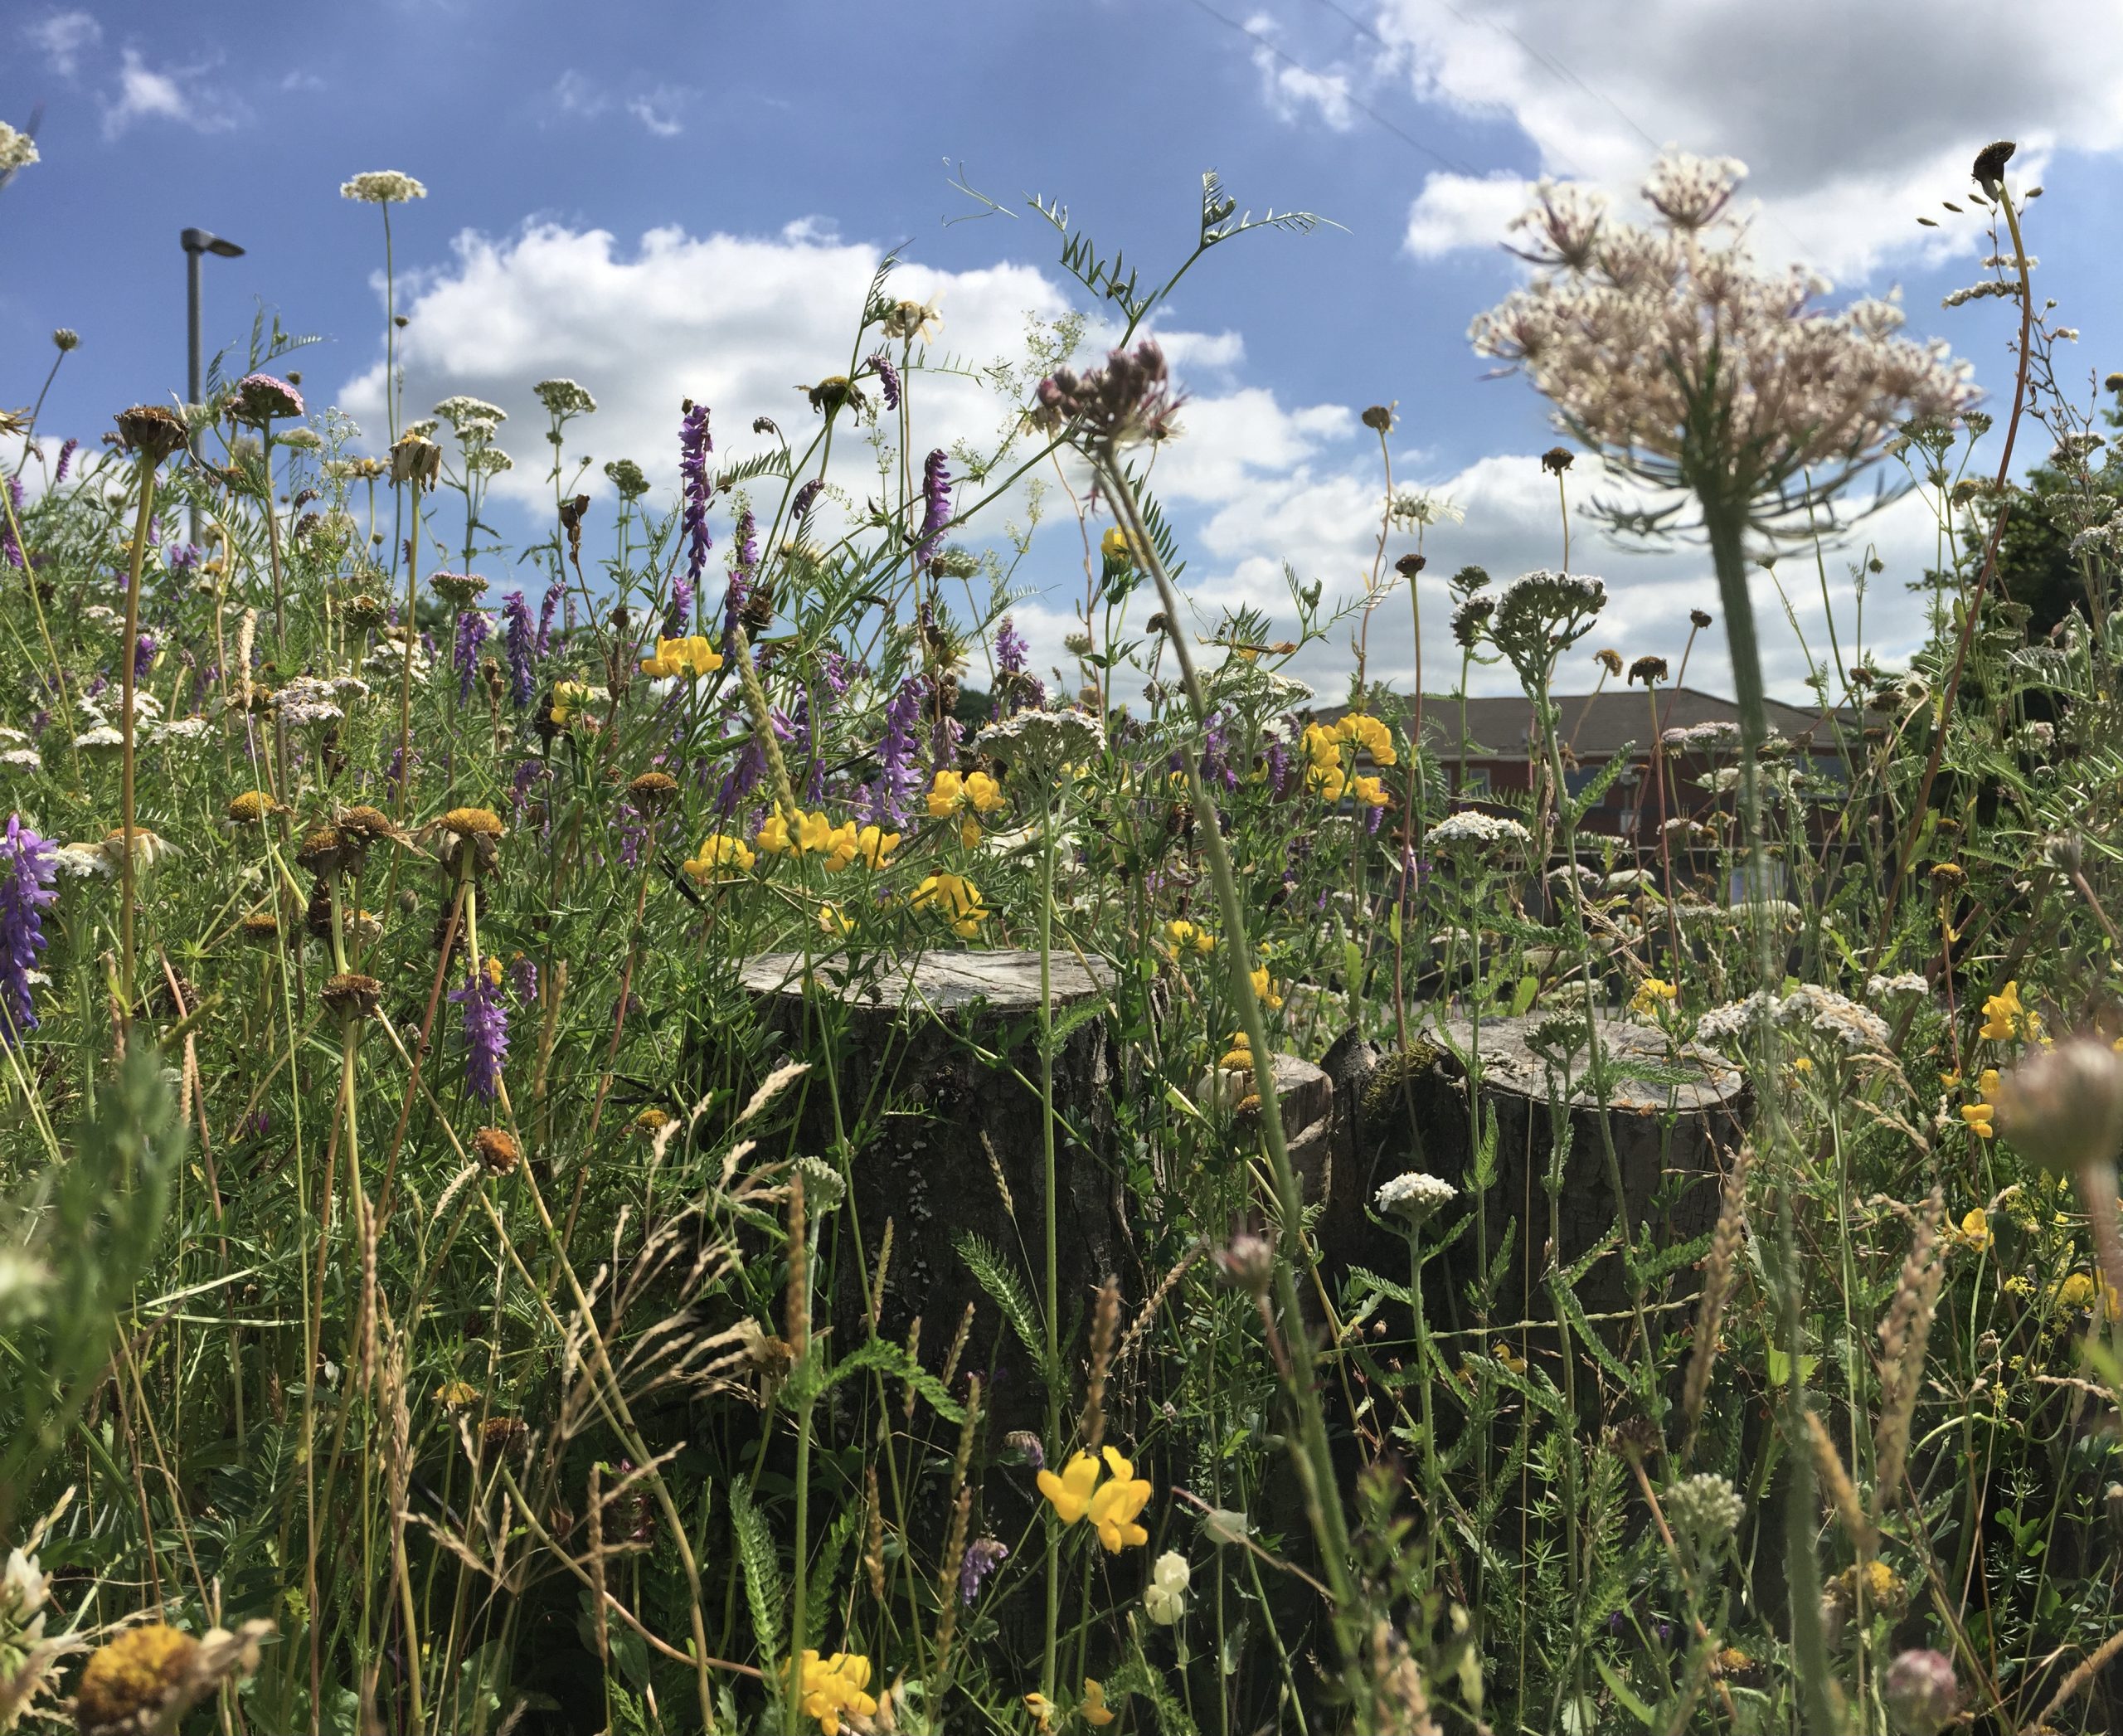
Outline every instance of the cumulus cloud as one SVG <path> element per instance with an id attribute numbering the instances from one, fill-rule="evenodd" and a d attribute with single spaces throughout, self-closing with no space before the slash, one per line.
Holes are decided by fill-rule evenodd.
<path id="1" fill-rule="evenodd" d="M 1528 140 L 1542 173 L 1592 180 L 1619 193 L 1633 190 L 1660 145 L 1740 158 L 1753 168 L 1749 190 L 1763 202 L 1763 246 L 1853 277 L 1926 241 L 1912 218 L 1965 187 L 1972 152 L 1993 135 L 2016 138 L 2030 176 L 2057 148 L 2106 152 L 2123 148 L 2123 15 L 2110 0 L 2034 0 L 2013 14 L 2010 46 L 1993 55 L 1970 47 L 1994 37 L 2000 15 L 1984 0 L 1876 0 L 1864 7 L 1817 0 L 1765 7 L 1749 0 L 1642 0 L 1620 30 L 1610 9 L 1572 0 L 1496 0 L 1470 8 L 1438 0 L 1380 0 L 1377 26 L 1419 97 L 1478 118 L 1509 119 Z M 1420 252 L 1498 238 L 1474 224 L 1490 183 L 1464 176 L 1432 177 L 1415 204 L 1409 241 Z"/>
<path id="2" fill-rule="evenodd" d="M 1433 257 L 1466 247 L 1494 247 L 1504 237 L 1511 221 L 1531 203 L 1533 183 L 1524 177 L 1500 171 L 1481 177 L 1446 172 L 1430 173 L 1411 207 L 1405 238 L 1406 248 L 1417 257 Z"/>
<path id="3" fill-rule="evenodd" d="M 410 322 L 399 338 L 410 416 L 457 391 L 486 398 L 510 412 L 499 442 L 519 460 L 495 490 L 546 523 L 552 499 L 534 382 L 563 374 L 590 388 L 600 409 L 570 429 L 570 452 L 596 455 L 583 487 L 606 497 L 601 462 L 625 455 L 641 464 L 667 500 L 676 484 L 676 431 L 683 397 L 712 405 L 718 455 L 725 464 L 769 443 L 749 432 L 755 416 L 770 416 L 799 447 L 818 425 L 797 386 L 847 368 L 852 328 L 881 258 L 878 249 L 800 221 L 770 237 L 653 230 L 629 248 L 606 232 L 538 223 L 509 238 L 462 234 L 450 262 L 401 290 Z M 1156 451 L 1149 474 L 1190 562 L 1184 580 L 1199 631 L 1212 634 L 1227 609 L 1256 605 L 1295 636 L 1285 566 L 1334 601 L 1360 596 L 1375 557 L 1382 502 L 1376 445 L 1352 405 L 1290 402 L 1246 377 L 1246 348 L 1236 333 L 1161 332 L 1188 397 L 1179 438 Z M 1007 264 L 956 272 L 903 265 L 890 280 L 893 294 L 940 302 L 945 322 L 930 357 L 950 366 L 915 377 L 911 448 L 993 446 L 1009 418 L 1008 405 L 974 377 L 992 363 L 1022 364 L 1027 318 L 1053 321 L 1072 306 L 1065 289 L 1037 268 Z M 1443 578 L 1462 564 L 1478 562 L 1502 581 L 1562 558 L 1556 487 L 1533 454 L 1488 456 L 1447 474 L 1422 450 L 1396 447 L 1396 481 L 1428 484 L 1465 510 L 1465 523 L 1429 530 L 1422 588 L 1425 687 L 1435 692 L 1458 678 Z M 1717 607 L 1708 560 L 1700 550 L 1662 554 L 1607 545 L 1591 522 L 1572 522 L 1572 565 L 1607 577 L 1615 598 L 1596 643 L 1678 659 L 1690 606 Z M 1041 668 L 1056 663 L 1086 581 L 1086 542 L 1058 492 L 1014 577 L 1038 593 L 1015 611 Z M 1902 587 L 1933 553 L 1928 522 L 1912 502 L 1865 526 L 1889 562 L 1866 601 L 1867 638 L 1892 659 L 1921 637 L 1921 610 Z M 1370 673 L 1407 688 L 1414 678 L 1414 630 L 1405 591 L 1377 609 L 1368 639 Z M 1802 698 L 1805 662 L 1769 575 L 1757 581 L 1769 676 L 1780 694 Z M 882 492 L 878 452 L 843 422 L 832 478 L 847 513 Z M 1353 617 L 1305 654 L 1298 671 L 1325 693 L 1339 693 L 1352 664 Z M 1825 656 L 1825 620 L 1810 562 L 1794 560 L 1791 607 L 1809 644 Z M 377 437 L 385 425 L 381 361 L 348 382 L 339 400 Z M 1827 567 L 1846 656 L 1855 614 L 1844 557 L 1830 555 Z M 1707 688 L 1727 684 L 1720 633 L 1697 645 L 1689 678 Z M 1025 522 L 1021 498 L 972 522 L 969 539 L 995 537 L 1005 516 Z M 1570 479 L 1573 501 L 1613 490 L 1581 467 Z M 1476 670 L 1475 691 L 1508 687 L 1507 674 Z M 1058 479 L 1081 499 L 1085 478 L 1071 465 Z M 1387 561 L 1413 547 L 1412 537 L 1395 531 Z"/>
<path id="4" fill-rule="evenodd" d="M 1338 68 L 1325 72 L 1314 71 L 1284 53 L 1270 40 L 1276 30 L 1275 20 L 1264 13 L 1256 13 L 1241 27 L 1256 41 L 1251 57 L 1261 80 L 1263 93 L 1270 108 L 1283 119 L 1293 119 L 1311 112 L 1334 131 L 1346 131 L 1354 125 L 1358 114 L 1353 100 L 1350 74 Z"/>
<path id="5" fill-rule="evenodd" d="M 138 50 L 129 46 L 123 49 L 117 95 L 105 102 L 102 127 L 106 139 L 116 139 L 141 120 L 167 120 L 206 134 L 233 129 L 240 119 L 240 110 L 229 97 L 206 88 L 203 83 L 204 66 L 150 67 Z"/>
<path id="6" fill-rule="evenodd" d="M 43 55 L 52 71 L 63 77 L 72 78 L 78 74 L 85 55 L 101 43 L 103 34 L 101 26 L 92 14 L 80 9 L 55 12 L 28 25 L 25 33 L 31 46 Z"/>

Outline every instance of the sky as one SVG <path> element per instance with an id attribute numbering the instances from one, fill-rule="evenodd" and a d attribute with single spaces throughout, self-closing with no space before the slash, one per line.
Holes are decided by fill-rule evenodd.
<path id="1" fill-rule="evenodd" d="M 323 340 L 296 357 L 312 406 L 340 404 L 382 445 L 383 225 L 338 187 L 361 170 L 402 169 L 429 192 L 392 213 L 393 259 L 411 413 L 460 391 L 509 409 L 496 523 L 513 539 L 543 534 L 551 506 L 533 382 L 570 376 L 600 401 L 570 440 L 597 459 L 635 458 L 665 493 L 674 486 L 680 401 L 710 403 L 724 457 L 748 451 L 755 415 L 799 431 L 811 418 L 796 386 L 844 369 L 865 284 L 893 250 L 900 290 L 941 309 L 931 360 L 1022 359 L 1026 320 L 1089 307 L 1028 194 L 1062 200 L 1073 223 L 1153 275 L 1192 246 L 1202 171 L 1214 168 L 1243 207 L 1315 211 L 1337 226 L 1245 236 L 1199 265 L 1157 322 L 1190 401 L 1154 479 L 1180 536 L 1199 626 L 1236 601 L 1275 605 L 1286 565 L 1334 598 L 1359 592 L 1376 547 L 1382 477 L 1363 407 L 1392 403 L 1395 482 L 1432 489 L 1465 513 L 1425 533 L 1425 686 L 1455 678 L 1442 578 L 1467 562 L 1505 579 L 1562 556 L 1545 404 L 1470 349 L 1468 323 L 1523 277 L 1501 241 L 1538 177 L 1584 180 L 1627 207 L 1660 147 L 1743 160 L 1759 257 L 1819 269 L 1841 296 L 1899 293 L 1913 334 L 1949 341 L 2000 410 L 2012 391 L 2007 304 L 1940 304 L 1980 275 L 1982 231 L 1950 212 L 1984 143 L 2016 139 L 2015 185 L 2044 187 L 2028 220 L 2040 290 L 2082 333 L 2059 361 L 2072 387 L 2122 367 L 2123 13 L 2111 0 L 2033 0 L 2002 15 L 1971 0 L 1023 0 L 940 12 L 828 0 L 641 0 L 593 9 L 537 0 L 342 0 L 328 29 L 226 0 L 176 9 L 109 0 L 11 0 L 0 12 L 0 118 L 36 130 L 41 158 L 0 191 L 0 405 L 36 396 L 61 325 L 81 334 L 50 391 L 40 430 L 95 439 L 120 406 L 182 395 L 184 226 L 210 228 L 248 250 L 207 262 L 207 348 L 243 342 L 259 309 Z M 1873 548 L 1885 564 L 1863 600 L 1864 640 L 1892 663 L 1921 637 L 1919 581 L 1936 534 L 1915 499 L 1880 512 L 1817 571 L 1788 557 L 1756 584 L 1773 688 L 1795 698 L 1832 608 L 1846 654 L 1859 623 L 1849 569 Z M 1589 686 L 1592 645 L 1674 658 L 1715 588 L 1701 550 L 1615 546 L 1582 520 L 1572 526 L 1571 566 L 1607 578 L 1613 601 L 1562 685 Z M 1083 586 L 1083 547 L 1072 518 L 1049 513 L 1018 571 L 1037 659 L 1053 661 Z M 993 429 L 998 408 L 960 377 L 916 382 L 916 445 Z M 1411 610 L 1395 596 L 1372 620 L 1369 672 L 1406 689 L 1414 674 Z M 1347 623 L 1298 670 L 1333 698 L 1352 662 Z M 1722 690 L 1727 680 L 1717 634 L 1696 649 L 1690 683 Z M 861 454 L 835 477 L 859 505 Z"/>

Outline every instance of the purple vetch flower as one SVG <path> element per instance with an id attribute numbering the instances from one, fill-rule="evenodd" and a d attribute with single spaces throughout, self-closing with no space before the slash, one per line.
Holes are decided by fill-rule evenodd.
<path id="1" fill-rule="evenodd" d="M 882 348 L 869 357 L 869 363 L 879 381 L 884 410 L 895 412 L 899 407 L 901 394 L 901 382 L 897 371 L 889 355 Z"/>
<path id="2" fill-rule="evenodd" d="M 509 678 L 512 703 L 519 711 L 528 708 L 535 694 L 535 666 L 537 656 L 537 637 L 530 616 L 527 601 L 521 591 L 513 591 L 503 599 L 503 652 Z"/>
<path id="3" fill-rule="evenodd" d="M 134 680 L 136 684 L 145 680 L 159 648 L 159 643 L 153 635 L 143 630 L 137 633 L 134 652 Z"/>
<path id="4" fill-rule="evenodd" d="M 542 599 L 535 645 L 536 655 L 542 659 L 549 654 L 553 622 L 564 594 L 562 583 L 556 581 L 546 591 Z"/>
<path id="5" fill-rule="evenodd" d="M 1367 836 L 1376 837 L 1380 830 L 1385 811 L 1382 807 L 1368 805 L 1364 821 Z"/>
<path id="6" fill-rule="evenodd" d="M 684 574 L 674 575 L 672 596 L 662 630 L 664 637 L 676 638 L 685 636 L 692 615 L 694 596 L 694 586 Z"/>
<path id="7" fill-rule="evenodd" d="M 110 684 L 109 677 L 99 672 L 83 689 L 83 697 L 93 700 L 108 689 Z"/>
<path id="8" fill-rule="evenodd" d="M 791 507 L 792 518 L 799 523 L 811 511 L 823 486 L 823 476 L 808 480 L 799 488 L 792 499 Z"/>
<path id="9" fill-rule="evenodd" d="M 857 667 L 835 648 L 828 646 L 823 652 L 820 662 L 820 678 L 831 698 L 836 701 L 843 697 L 857 671 Z"/>
<path id="10" fill-rule="evenodd" d="M 463 987 L 449 992 L 449 1000 L 463 1009 L 463 1029 L 467 1054 L 467 1088 L 473 1096 L 488 1102 L 498 1096 L 502 1065 L 509 1048 L 507 1014 L 500 988 L 501 969 L 498 960 L 490 960 L 483 966 L 474 965 Z"/>
<path id="11" fill-rule="evenodd" d="M 726 819 L 733 816 L 765 774 L 765 756 L 755 740 L 748 740 L 731 771 L 725 776 L 714 801 L 717 814 Z M 785 748 L 795 740 L 795 731 L 789 719 L 777 708 L 770 711 L 770 720 L 778 741 Z"/>
<path id="12" fill-rule="evenodd" d="M 188 542 L 170 544 L 166 557 L 168 568 L 172 572 L 185 572 L 197 569 L 203 558 L 204 552 L 198 545 Z"/>
<path id="13" fill-rule="evenodd" d="M 917 732 L 928 684 L 926 678 L 917 675 L 903 681 L 886 708 L 886 732 L 877 750 L 878 776 L 864 793 L 865 817 L 883 826 L 897 827 L 904 822 L 910 802 L 923 784 L 921 770 L 916 761 Z"/>
<path id="14" fill-rule="evenodd" d="M 6 479 L 9 498 L 13 509 L 12 515 L 0 515 L 0 557 L 12 567 L 22 567 L 25 564 L 22 551 L 15 537 L 14 528 L 23 508 L 24 492 L 18 475 L 11 473 Z"/>
<path id="15" fill-rule="evenodd" d="M 708 407 L 687 400 L 680 435 L 683 523 L 687 539 L 687 578 L 697 581 L 712 543 L 707 516 L 712 494 L 713 479 L 708 460 L 712 450 Z"/>
<path id="16" fill-rule="evenodd" d="M 469 610 L 460 612 L 457 620 L 452 660 L 459 677 L 459 703 L 469 703 L 478 671 L 479 649 L 493 630 L 490 620 L 483 611 Z"/>
<path id="17" fill-rule="evenodd" d="M 723 635 L 726 644 L 731 626 L 737 621 L 751 589 L 760 559 L 755 518 L 749 505 L 741 507 L 734 532 L 736 547 L 725 597 L 723 614 Z"/>
<path id="18" fill-rule="evenodd" d="M 509 970 L 510 989 L 520 1004 L 529 1005 L 537 1001 L 539 975 L 537 963 L 526 956 L 519 954 L 512 961 Z"/>
<path id="19" fill-rule="evenodd" d="M 967 1544 L 962 1559 L 959 1584 L 962 1602 L 969 1607 L 974 1602 L 984 1582 L 1011 1554 L 1008 1546 L 1000 1539 L 991 1537 L 981 1537 Z"/>
<path id="20" fill-rule="evenodd" d="M 61 485 L 66 481 L 73 458 L 79 448 L 78 439 L 70 437 L 62 443 L 53 479 L 54 487 Z"/>
<path id="21" fill-rule="evenodd" d="M 41 926 L 41 913 L 54 902 L 56 864 L 55 847 L 21 822 L 20 815 L 11 815 L 0 844 L 0 1043 L 12 1047 L 36 1024 L 29 976 L 46 943 Z"/>
<path id="22" fill-rule="evenodd" d="M 1270 789 L 1274 797 L 1279 800 L 1287 794 L 1290 779 L 1290 761 L 1287 746 L 1281 740 L 1271 737 L 1266 751 L 1266 766 Z"/>
<path id="23" fill-rule="evenodd" d="M 925 503 L 924 518 L 917 537 L 915 555 L 916 566 L 923 566 L 931 560 L 941 543 L 943 533 L 951 518 L 951 485 L 946 453 L 943 449 L 932 450 L 925 462 L 921 494 Z"/>

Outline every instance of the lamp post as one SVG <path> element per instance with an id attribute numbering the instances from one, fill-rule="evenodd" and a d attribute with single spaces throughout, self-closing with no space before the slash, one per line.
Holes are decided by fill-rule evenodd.
<path id="1" fill-rule="evenodd" d="M 202 403 L 202 260 L 207 252 L 225 258 L 241 257 L 245 250 L 238 245 L 199 228 L 191 227 L 182 230 L 180 239 L 187 257 L 187 405 Z M 195 503 L 190 511 L 190 539 L 196 544 L 199 537 L 198 509 Z"/>

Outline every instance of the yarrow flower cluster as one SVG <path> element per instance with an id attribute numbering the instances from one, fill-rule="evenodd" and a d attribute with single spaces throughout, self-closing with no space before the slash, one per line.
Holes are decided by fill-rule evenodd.
<path id="1" fill-rule="evenodd" d="M 1413 1226 L 1420 1226 L 1458 1197 L 1458 1189 L 1450 1184 L 1427 1174 L 1411 1172 L 1391 1179 L 1378 1189 L 1373 1199 L 1377 1210 L 1383 1216 L 1397 1217 Z"/>
<path id="2" fill-rule="evenodd" d="M 1514 819 L 1470 810 L 1453 813 L 1428 831 L 1426 840 L 1435 849 L 1487 848 L 1509 845 L 1530 846 L 1531 835 L 1524 825 Z"/>
<path id="3" fill-rule="evenodd" d="M 565 418 L 595 412 L 598 406 L 593 396 L 576 382 L 566 377 L 554 377 L 537 382 L 532 390 L 550 415 Z"/>
<path id="4" fill-rule="evenodd" d="M 1880 1016 L 1842 994 L 1814 984 L 1800 984 L 1790 994 L 1779 998 L 1763 990 L 1707 1012 L 1697 1024 L 1697 1039 L 1716 1046 L 1739 1039 L 1764 1019 L 1781 1026 L 1799 1026 L 1828 1038 L 1847 1052 L 1879 1052 L 1889 1048 L 1892 1033 Z"/>

